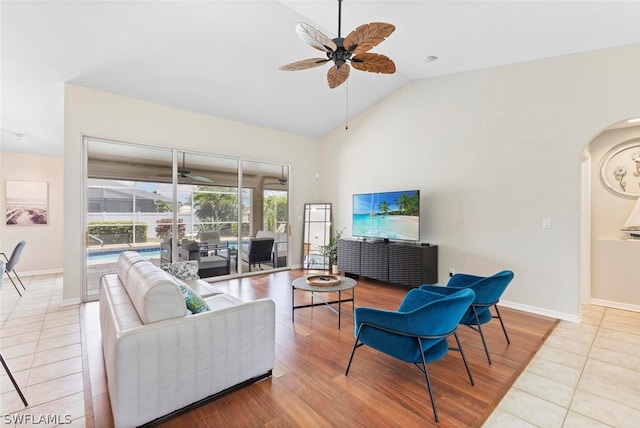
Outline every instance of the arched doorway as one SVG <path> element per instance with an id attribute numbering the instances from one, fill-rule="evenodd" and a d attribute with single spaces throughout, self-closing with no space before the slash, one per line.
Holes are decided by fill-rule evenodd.
<path id="1" fill-rule="evenodd" d="M 580 255 L 580 303 L 588 303 L 640 312 L 640 268 L 640 240 L 631 240 L 629 234 L 621 230 L 635 207 L 640 194 L 640 166 L 632 158 L 637 152 L 640 157 L 640 121 L 624 120 L 607 127 L 592 139 L 585 148 L 581 164 L 580 233 L 579 251 Z"/>

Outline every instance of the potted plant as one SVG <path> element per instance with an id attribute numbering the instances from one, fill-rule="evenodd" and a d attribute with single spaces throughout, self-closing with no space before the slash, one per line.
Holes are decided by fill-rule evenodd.
<path id="1" fill-rule="evenodd" d="M 334 275 L 338 273 L 337 260 L 338 242 L 342 235 L 345 230 L 339 230 L 335 236 L 330 236 L 329 243 L 320 247 L 320 252 L 322 256 L 327 258 L 331 267 L 331 271 Z"/>

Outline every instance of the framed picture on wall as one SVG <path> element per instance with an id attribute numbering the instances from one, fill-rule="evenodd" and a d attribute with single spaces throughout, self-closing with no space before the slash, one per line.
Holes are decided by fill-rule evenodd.
<path id="1" fill-rule="evenodd" d="M 48 224 L 48 182 L 13 181 L 5 181 L 5 190 L 6 225 L 44 225 Z"/>
<path id="2" fill-rule="evenodd" d="M 635 197 L 640 196 L 640 141 L 635 141 L 622 144 L 613 148 L 604 156 L 601 167 L 601 178 L 606 187 L 618 194 L 626 196 Z"/>

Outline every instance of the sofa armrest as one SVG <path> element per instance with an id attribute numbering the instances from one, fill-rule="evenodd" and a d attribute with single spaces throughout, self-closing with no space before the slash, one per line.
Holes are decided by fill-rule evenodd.
<path id="1" fill-rule="evenodd" d="M 223 294 L 222 291 L 211 284 L 201 279 L 193 279 L 189 280 L 183 280 L 195 293 L 204 298 L 219 294 Z"/>

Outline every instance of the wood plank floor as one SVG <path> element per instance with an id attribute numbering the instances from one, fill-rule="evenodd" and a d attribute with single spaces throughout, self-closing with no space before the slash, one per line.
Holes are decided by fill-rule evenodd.
<path id="1" fill-rule="evenodd" d="M 479 335 L 467 327 L 460 327 L 458 332 L 475 381 L 475 386 L 470 385 L 459 353 L 452 351 L 440 361 L 428 365 L 441 423 L 435 423 L 424 378 L 415 367 L 365 347 L 358 348 L 348 377 L 344 373 L 354 341 L 351 303 L 342 306 L 342 328 L 338 330 L 337 315 L 324 306 L 295 310 L 295 323 L 291 318 L 291 281 L 307 273 L 301 270 L 292 270 L 215 283 L 216 287 L 244 301 L 266 297 L 276 301 L 276 362 L 272 377 L 222 397 L 185 414 L 163 423 L 162 427 L 349 427 L 353 426 L 418 427 L 430 426 L 449 427 L 480 427 L 558 321 L 544 317 L 502 307 L 501 312 L 512 342 L 508 346 L 497 320 L 486 325 L 485 333 L 494 364 L 488 365 Z M 87 410 L 87 426 L 108 427 L 113 425 L 102 358 L 97 301 L 82 306 L 82 329 L 86 353 L 85 376 L 85 394 Z M 376 281 L 359 278 L 355 293 L 355 305 L 395 310 L 406 293 L 406 289 Z M 296 291 L 296 304 L 309 303 L 309 293 Z"/>

